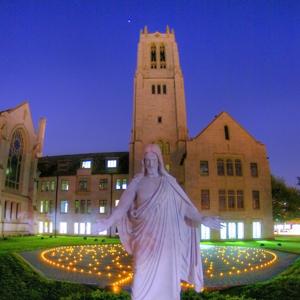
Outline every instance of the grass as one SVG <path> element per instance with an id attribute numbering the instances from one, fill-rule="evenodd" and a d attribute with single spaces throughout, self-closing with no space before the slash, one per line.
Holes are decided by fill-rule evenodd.
<path id="1" fill-rule="evenodd" d="M 76 300 L 81 299 L 90 300 L 130 300 L 129 294 L 125 292 L 117 295 L 110 292 L 98 289 L 93 286 L 48 280 L 41 277 L 36 273 L 25 263 L 13 254 L 16 252 L 35 250 L 67 245 L 92 244 L 115 243 L 119 243 L 118 239 L 111 238 L 75 237 L 63 237 L 65 236 L 53 237 L 30 236 L 28 237 L 10 237 L 6 240 L 0 240 L 0 299 L 14 299 L 12 300 L 25 299 L 40 300 L 45 299 L 50 300 L 54 299 L 69 300 Z M 299 299 L 300 291 L 300 258 L 295 263 L 284 272 L 269 281 L 245 286 L 232 288 L 218 292 L 206 292 L 199 294 L 191 290 L 182 293 L 181 300 L 208 300 L 212 299 L 221 300 L 231 300 L 262 299 L 269 300 L 281 297 L 283 299 Z M 260 247 L 296 253 L 300 255 L 300 237 L 276 237 L 276 240 L 242 241 L 212 242 L 206 242 L 202 244 L 229 246 Z"/>

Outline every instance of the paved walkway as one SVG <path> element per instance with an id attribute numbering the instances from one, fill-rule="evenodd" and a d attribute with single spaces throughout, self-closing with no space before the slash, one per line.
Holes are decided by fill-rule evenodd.
<path id="1" fill-rule="evenodd" d="M 62 247 L 41 251 L 22 252 L 21 255 L 33 268 L 44 276 L 50 279 L 96 285 L 102 287 L 114 284 L 118 282 L 126 289 L 130 286 L 132 274 L 131 263 L 131 258 L 124 250 L 121 245 L 93 245 L 89 246 L 80 246 Z M 269 279 L 280 273 L 293 263 L 298 256 L 293 254 L 264 249 L 236 247 L 201 246 L 204 275 L 206 288 L 218 289 L 231 286 L 248 284 Z"/>

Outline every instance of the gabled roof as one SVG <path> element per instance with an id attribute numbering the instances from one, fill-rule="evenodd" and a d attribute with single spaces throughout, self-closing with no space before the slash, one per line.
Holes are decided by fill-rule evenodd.
<path id="1" fill-rule="evenodd" d="M 22 103 L 13 108 L 5 109 L 7 110 L 0 111 L 0 114 L 4 113 L 8 112 L 6 113 L 10 113 L 14 111 L 15 111 L 21 107 L 25 105 L 29 106 L 29 105 L 28 101 L 23 101 Z"/>
<path id="2" fill-rule="evenodd" d="M 67 155 L 47 156 L 39 158 L 38 163 L 38 170 L 40 173 L 40 177 L 63 176 L 72 176 L 76 175 L 77 171 L 80 167 L 81 162 L 88 159 L 92 160 L 92 174 L 129 174 L 129 152 L 106 152 L 104 153 L 95 153 L 75 154 Z M 106 163 L 107 159 L 118 159 L 118 164 L 116 168 L 109 169 L 106 167 Z"/>
<path id="3" fill-rule="evenodd" d="M 194 137 L 189 140 L 194 140 L 198 138 L 201 135 L 214 123 L 224 115 L 229 118 L 239 127 L 252 139 L 257 143 L 264 145 L 263 143 L 257 140 L 243 127 L 228 113 L 224 111 L 215 116 L 215 118 L 203 129 Z"/>

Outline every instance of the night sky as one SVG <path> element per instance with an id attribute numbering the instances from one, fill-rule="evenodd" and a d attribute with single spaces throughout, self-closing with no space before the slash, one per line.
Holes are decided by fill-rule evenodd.
<path id="1" fill-rule="evenodd" d="M 273 174 L 282 177 L 291 185 L 297 184 L 296 177 L 300 175 L 300 1 L 271 1 L 255 0 L 225 1 L 220 0 L 194 1 L 92 1 L 62 1 L 0 0 L 0 110 L 13 107 L 25 100 L 29 101 L 35 126 L 40 116 L 47 117 L 44 155 L 113 151 L 128 151 L 131 123 L 133 92 L 133 79 L 136 66 L 136 55 L 140 29 L 147 25 L 150 32 L 165 31 L 167 23 L 175 30 L 185 82 L 186 101 L 189 133 L 192 138 L 211 121 L 220 111 L 226 111 L 258 140 L 266 144 Z"/>

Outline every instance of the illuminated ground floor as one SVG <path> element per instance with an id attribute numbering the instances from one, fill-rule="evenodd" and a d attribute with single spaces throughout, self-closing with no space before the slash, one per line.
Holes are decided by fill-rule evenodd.
<path id="1" fill-rule="evenodd" d="M 53 248 L 47 250 L 21 253 L 22 257 L 48 278 L 59 280 L 65 280 L 74 282 L 99 285 L 100 287 L 111 286 L 117 289 L 122 288 L 129 289 L 133 277 L 132 266 L 132 260 L 119 243 L 115 245 L 99 245 L 69 246 Z M 213 246 L 203 245 L 201 249 L 202 261 L 204 269 L 205 288 L 218 288 L 244 284 L 248 284 L 269 279 L 287 268 L 298 256 L 294 254 L 289 254 L 276 251 L 257 248 Z M 183 287 L 189 287 L 186 283 L 182 283 Z"/>

